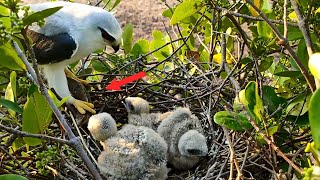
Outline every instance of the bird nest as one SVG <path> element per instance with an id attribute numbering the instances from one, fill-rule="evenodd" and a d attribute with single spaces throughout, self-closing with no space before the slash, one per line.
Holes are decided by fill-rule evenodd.
<path id="1" fill-rule="evenodd" d="M 151 112 L 166 112 L 180 106 L 189 107 L 194 114 L 199 118 L 204 129 L 208 144 L 209 150 L 209 154 L 205 157 L 193 168 L 186 171 L 171 169 L 168 179 L 227 179 L 230 175 L 235 177 L 238 172 L 243 172 L 242 177 L 250 179 L 270 179 L 272 173 L 274 173 L 272 163 L 265 157 L 269 155 L 269 151 L 262 150 L 255 142 L 249 140 L 252 135 L 245 133 L 232 132 L 222 128 L 214 123 L 213 117 L 216 112 L 227 109 L 232 109 L 232 105 L 235 97 L 235 90 L 231 82 L 218 78 L 221 71 L 220 67 L 216 65 L 209 71 L 201 69 L 202 64 L 191 56 L 184 62 L 173 56 L 160 62 L 148 62 L 145 57 L 141 57 L 133 59 L 127 58 L 123 62 L 114 60 L 121 57 L 106 55 L 99 55 L 98 61 L 106 66 L 111 63 L 114 67 L 101 74 L 81 74 L 86 71 L 80 68 L 78 76 L 89 79 L 93 76 L 99 76 L 99 81 L 91 83 L 86 89 L 89 94 L 86 98 L 90 99 L 94 104 L 97 112 L 107 112 L 112 115 L 120 126 L 127 123 L 127 112 L 123 104 L 125 98 L 131 96 L 139 96 L 149 101 L 151 106 Z M 141 71 L 147 72 L 147 78 L 122 86 L 120 91 L 110 91 L 104 89 L 114 78 L 121 79 Z M 76 114 L 77 118 L 82 120 L 78 124 L 85 134 L 87 146 L 93 157 L 97 158 L 102 150 L 101 146 L 92 140 L 87 133 L 86 127 L 88 115 L 82 115 Z M 78 89 L 83 89 L 82 85 L 72 85 L 73 89 L 82 92 L 72 92 L 76 98 L 84 96 L 84 91 Z M 92 59 L 98 59 L 94 56 Z"/>

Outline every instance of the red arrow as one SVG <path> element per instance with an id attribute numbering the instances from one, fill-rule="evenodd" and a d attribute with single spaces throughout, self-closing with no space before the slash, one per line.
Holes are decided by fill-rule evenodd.
<path id="1" fill-rule="evenodd" d="M 113 79 L 111 83 L 107 86 L 106 85 L 106 90 L 121 90 L 120 86 L 122 86 L 129 83 L 137 80 L 146 76 L 146 73 L 142 71 L 133 75 L 118 81 L 117 78 Z"/>

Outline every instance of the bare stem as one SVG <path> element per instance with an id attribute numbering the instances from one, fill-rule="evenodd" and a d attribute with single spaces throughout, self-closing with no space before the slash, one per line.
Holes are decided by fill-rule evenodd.
<path id="1" fill-rule="evenodd" d="M 30 53 L 31 59 L 33 64 L 35 68 L 32 68 L 32 67 L 28 61 L 27 58 L 20 48 L 16 42 L 13 42 L 14 47 L 19 56 L 23 61 L 32 77 L 36 83 L 37 83 L 40 88 L 41 93 L 43 94 L 53 111 L 55 115 L 66 132 L 69 138 L 70 143 L 74 149 L 78 152 L 78 154 L 82 159 L 92 175 L 94 176 L 94 178 L 99 180 L 102 179 L 99 173 L 92 162 L 90 160 L 86 153 L 81 144 L 81 142 L 78 137 L 76 137 L 72 131 L 71 127 L 68 124 L 64 118 L 62 114 L 48 94 L 48 90 L 44 84 L 44 83 L 40 75 L 37 65 L 35 55 L 33 49 L 30 44 L 29 40 L 26 34 L 26 31 L 23 31 L 22 34 L 24 38 L 27 48 Z"/>
<path id="2" fill-rule="evenodd" d="M 292 57 L 299 68 L 302 74 L 306 80 L 309 87 L 312 91 L 315 91 L 315 87 L 313 83 L 312 82 L 311 78 L 308 73 L 307 69 L 304 67 L 299 58 L 290 45 L 288 41 L 281 33 L 277 28 L 267 17 L 258 7 L 254 5 L 254 3 L 250 0 L 245 0 L 248 4 L 252 6 L 255 10 L 264 20 L 269 26 L 273 31 L 279 39 L 279 40 L 283 42 L 283 46 L 287 49 L 291 57 Z"/>

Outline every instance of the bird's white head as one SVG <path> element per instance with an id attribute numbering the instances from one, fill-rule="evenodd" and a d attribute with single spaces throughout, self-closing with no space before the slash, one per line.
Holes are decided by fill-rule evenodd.
<path id="1" fill-rule="evenodd" d="M 97 28 L 100 32 L 104 42 L 108 45 L 110 45 L 114 50 L 116 53 L 119 49 L 119 48 L 121 41 L 122 31 L 118 21 L 117 20 L 112 13 L 109 12 L 105 10 L 101 9 L 101 11 L 96 11 L 96 13 L 93 13 L 91 17 L 90 17 L 92 25 L 92 27 Z"/>

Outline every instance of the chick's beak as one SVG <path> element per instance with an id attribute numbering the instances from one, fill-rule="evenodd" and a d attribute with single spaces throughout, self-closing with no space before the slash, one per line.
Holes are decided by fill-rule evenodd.
<path id="1" fill-rule="evenodd" d="M 114 52 L 116 52 L 120 49 L 120 45 L 118 44 L 116 45 L 112 45 L 112 49 L 113 47 Z"/>

